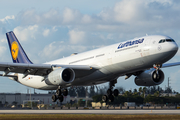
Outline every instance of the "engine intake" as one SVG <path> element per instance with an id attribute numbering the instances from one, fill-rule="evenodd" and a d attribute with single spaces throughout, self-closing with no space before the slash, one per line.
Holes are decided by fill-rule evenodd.
<path id="1" fill-rule="evenodd" d="M 161 84 L 164 80 L 164 75 L 163 71 L 159 70 L 158 71 L 157 73 L 155 69 L 149 69 L 151 70 L 147 70 L 143 72 L 135 78 L 135 84 L 139 86 L 152 86 Z"/>
<path id="2" fill-rule="evenodd" d="M 49 85 L 63 85 L 73 82 L 75 78 L 75 74 L 73 70 L 70 68 L 59 68 L 61 69 L 57 69 L 53 71 L 49 74 L 45 80 L 45 83 Z"/>

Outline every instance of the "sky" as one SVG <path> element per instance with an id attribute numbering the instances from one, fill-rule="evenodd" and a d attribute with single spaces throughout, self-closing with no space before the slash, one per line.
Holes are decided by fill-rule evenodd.
<path id="1" fill-rule="evenodd" d="M 65 0 L 30 0 L 0 0 L 0 62 L 12 62 L 12 60 L 6 38 L 5 33 L 10 31 L 14 31 L 22 46 L 33 63 L 43 63 L 64 57 L 71 55 L 73 53 L 78 53 L 109 45 L 138 37 L 145 36 L 146 34 L 151 35 L 160 34 L 169 36 L 175 40 L 180 47 L 180 23 L 179 25 L 180 17 L 180 0 Z M 164 89 L 168 83 L 168 76 L 170 79 L 170 86 L 179 93 L 180 91 L 180 86 L 179 88 L 180 80 L 179 81 L 180 73 L 180 66 L 167 68 L 162 69 L 165 74 L 165 80 L 160 86 Z M 26 93 L 29 88 L 25 86 L 3 77 L 0 77 L 0 92 L 17 93 L 15 92 Z M 134 77 L 129 78 L 128 80 L 124 80 L 125 77 L 120 77 L 116 85 L 117 87 L 121 86 L 127 90 L 131 89 L 140 88 L 134 84 Z M 175 57 L 168 62 L 176 62 L 180 61 L 180 53 L 179 50 Z M 43 93 L 47 91 L 37 90 L 37 93 Z"/>

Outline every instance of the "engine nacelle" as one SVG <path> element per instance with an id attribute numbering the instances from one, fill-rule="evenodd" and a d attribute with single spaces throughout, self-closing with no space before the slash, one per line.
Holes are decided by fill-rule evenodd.
<path id="1" fill-rule="evenodd" d="M 135 84 L 139 86 L 152 86 L 161 84 L 164 80 L 164 75 L 163 71 L 159 70 L 158 71 L 158 76 L 155 69 L 149 69 L 151 70 L 147 70 L 143 72 L 135 78 Z"/>
<path id="2" fill-rule="evenodd" d="M 45 83 L 49 85 L 63 85 L 73 82 L 75 78 L 75 74 L 73 70 L 69 68 L 60 68 L 58 69 L 57 69 L 53 71 L 49 74 L 45 80 Z"/>

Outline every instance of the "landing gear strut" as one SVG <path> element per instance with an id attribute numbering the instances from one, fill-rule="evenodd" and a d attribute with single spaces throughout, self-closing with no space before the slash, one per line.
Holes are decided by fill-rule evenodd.
<path id="1" fill-rule="evenodd" d="M 119 92 L 116 88 L 113 92 L 112 90 L 115 85 L 117 82 L 117 80 L 113 80 L 115 81 L 110 81 L 109 84 L 109 89 L 107 91 L 107 95 L 105 95 L 102 97 L 102 101 L 107 102 L 109 99 L 109 102 L 113 102 L 114 100 L 114 95 L 115 97 L 118 96 Z"/>
<path id="2" fill-rule="evenodd" d="M 54 95 L 52 95 L 52 102 L 56 102 L 58 98 L 60 102 L 63 102 L 64 98 L 64 96 L 67 96 L 68 94 L 68 90 L 67 89 L 63 89 L 63 91 L 59 86 L 57 90 L 56 89 L 56 94 Z"/>

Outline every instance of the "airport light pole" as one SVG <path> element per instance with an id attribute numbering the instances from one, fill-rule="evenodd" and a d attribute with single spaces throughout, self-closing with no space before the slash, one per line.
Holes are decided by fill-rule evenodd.
<path id="1" fill-rule="evenodd" d="M 87 108 L 88 96 L 88 87 L 86 87 L 86 106 Z"/>
<path id="2" fill-rule="evenodd" d="M 168 96 L 169 98 L 170 88 L 169 84 L 171 84 L 169 82 L 170 80 L 168 76 Z"/>
<path id="3" fill-rule="evenodd" d="M 31 88 L 30 91 L 30 100 L 31 108 L 32 110 L 32 106 L 31 95 Z"/>

